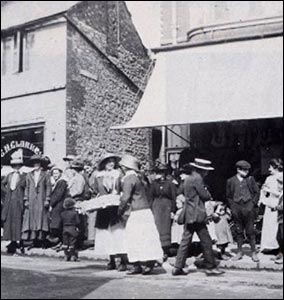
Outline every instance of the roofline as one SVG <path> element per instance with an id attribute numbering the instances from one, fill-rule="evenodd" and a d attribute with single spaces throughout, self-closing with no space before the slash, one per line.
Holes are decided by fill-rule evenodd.
<path id="1" fill-rule="evenodd" d="M 213 31 L 217 32 L 219 26 L 230 26 L 239 24 L 241 29 L 247 24 L 251 24 L 247 26 L 252 26 L 256 27 L 260 21 L 272 21 L 276 19 L 282 18 L 282 25 L 281 29 L 274 32 L 269 32 L 265 33 L 261 32 L 256 32 L 246 36 L 228 37 L 223 37 L 218 39 L 214 39 L 205 41 L 200 41 L 194 42 L 190 40 L 182 43 L 157 47 L 150 49 L 154 53 L 165 52 L 179 50 L 189 48 L 199 47 L 220 44 L 228 43 L 245 41 L 277 37 L 283 36 L 283 16 L 279 17 L 269 18 L 250 20 L 243 22 L 237 22 L 231 23 L 206 26 L 193 29 L 187 34 L 191 34 L 199 31 L 201 35 L 203 31 L 204 32 L 209 31 L 211 27 Z M 255 21 L 257 23 L 251 23 Z M 267 25 L 271 25 L 268 22 Z M 229 31 L 230 27 L 228 27 Z"/>
<path id="2" fill-rule="evenodd" d="M 50 21 L 51 20 L 61 17 L 63 17 L 67 10 L 64 10 L 64 11 L 51 15 L 37 19 L 20 24 L 10 27 L 3 29 L 1 29 L 1 34 L 5 34 L 5 32 L 9 32 L 17 30 L 23 28 L 33 26 Z"/>

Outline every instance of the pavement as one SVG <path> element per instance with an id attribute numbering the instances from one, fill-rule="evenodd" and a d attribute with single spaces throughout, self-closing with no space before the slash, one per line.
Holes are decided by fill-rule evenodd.
<path id="1" fill-rule="evenodd" d="M 279 271 L 283 271 L 283 265 L 276 265 L 271 259 L 274 257 L 271 255 L 266 255 L 259 253 L 260 262 L 256 263 L 251 260 L 250 253 L 248 246 L 245 246 L 244 249 L 245 255 L 243 259 L 239 261 L 235 261 L 229 260 L 220 262 L 220 268 L 228 269 L 233 270 L 254 270 Z M 42 257 L 59 258 L 64 259 L 64 253 L 62 252 L 58 253 L 51 249 L 39 249 L 35 248 L 25 252 L 25 256 L 30 257 Z M 81 260 L 92 261 L 105 261 L 109 258 L 105 256 L 96 256 L 93 250 L 88 249 L 80 252 L 80 256 Z M 1 241 L 1 254 L 6 252 L 6 247 L 8 243 Z M 189 258 L 186 263 L 193 268 L 193 264 L 196 258 Z M 232 244 L 231 248 L 228 249 L 231 254 L 236 253 L 236 246 Z M 174 265 L 175 260 L 174 256 L 168 260 L 170 265 Z"/>
<path id="2" fill-rule="evenodd" d="M 283 299 L 283 273 L 278 271 L 228 270 L 220 277 L 208 277 L 203 273 L 192 269 L 188 276 L 175 277 L 171 276 L 171 267 L 168 263 L 161 268 L 155 269 L 154 275 L 146 276 L 128 276 L 124 273 L 120 273 L 116 271 L 105 271 L 105 261 L 84 260 L 80 262 L 66 262 L 60 258 L 25 256 L 20 257 L 1 255 L 1 299 Z"/>

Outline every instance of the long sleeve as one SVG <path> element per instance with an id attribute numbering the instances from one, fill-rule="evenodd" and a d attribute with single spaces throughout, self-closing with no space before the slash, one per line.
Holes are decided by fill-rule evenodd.
<path id="1" fill-rule="evenodd" d="M 228 180 L 226 186 L 226 194 L 227 202 L 230 206 L 233 200 L 233 197 L 231 185 L 231 180 Z"/>
<path id="2" fill-rule="evenodd" d="M 121 215 L 126 211 L 132 199 L 133 193 L 135 186 L 136 180 L 135 176 L 128 176 L 130 177 L 126 178 L 122 186 L 122 195 L 119 208 L 118 209 L 118 214 Z"/>
<path id="3" fill-rule="evenodd" d="M 202 179 L 196 179 L 195 184 L 195 188 L 201 200 L 205 202 L 206 201 L 210 200 L 212 197 L 209 191 L 205 187 L 203 182 Z"/>
<path id="4" fill-rule="evenodd" d="M 260 196 L 260 190 L 258 185 L 254 178 L 255 177 L 251 177 L 249 178 L 250 182 L 251 190 L 253 198 L 254 199 L 252 199 L 255 204 L 257 204 L 259 200 Z"/>
<path id="5" fill-rule="evenodd" d="M 172 207 L 171 211 L 173 212 L 176 212 L 176 205 L 177 191 L 177 187 L 173 184 L 175 183 L 171 183 L 170 187 L 171 189 L 171 195 Z"/>
<path id="6" fill-rule="evenodd" d="M 26 180 L 26 184 L 24 197 L 24 201 L 29 201 L 29 196 L 30 184 L 29 175 L 27 175 Z"/>
<path id="7" fill-rule="evenodd" d="M 46 175 L 45 179 L 46 191 L 46 201 L 50 201 L 51 194 L 52 190 L 52 187 L 50 177 L 49 175 Z"/>
<path id="8" fill-rule="evenodd" d="M 69 185 L 70 193 L 71 197 L 79 196 L 83 194 L 85 186 L 85 180 L 83 176 L 81 175 L 77 175 L 77 176 L 72 178 L 70 186 Z"/>

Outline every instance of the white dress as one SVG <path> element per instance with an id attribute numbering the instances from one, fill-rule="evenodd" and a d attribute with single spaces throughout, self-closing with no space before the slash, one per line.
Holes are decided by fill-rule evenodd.
<path id="1" fill-rule="evenodd" d="M 264 215 L 262 231 L 261 242 L 261 250 L 274 250 L 279 248 L 279 245 L 277 241 L 277 236 L 278 226 L 277 215 L 278 215 L 277 211 L 273 211 L 268 207 L 266 205 Z M 264 185 L 268 187 L 271 192 L 269 196 L 270 197 L 266 197 L 266 193 L 262 190 L 261 192 L 260 203 L 273 207 L 277 206 L 279 201 L 279 196 L 277 196 L 278 192 L 278 184 L 277 180 L 278 176 L 277 175 L 273 175 L 268 177 Z"/>

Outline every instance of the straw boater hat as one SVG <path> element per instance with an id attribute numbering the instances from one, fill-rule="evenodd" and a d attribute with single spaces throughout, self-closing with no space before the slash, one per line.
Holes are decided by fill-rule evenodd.
<path id="1" fill-rule="evenodd" d="M 104 167 L 104 165 L 107 161 L 108 160 L 113 159 L 117 161 L 118 162 L 120 158 L 118 158 L 120 157 L 112 153 L 108 153 L 104 155 L 101 159 L 98 165 L 98 167 L 101 171 Z"/>
<path id="2" fill-rule="evenodd" d="M 138 160 L 134 157 L 128 154 L 123 156 L 120 162 L 120 166 L 122 166 L 135 171 L 140 172 L 140 164 Z"/>
<path id="3" fill-rule="evenodd" d="M 84 164 L 83 162 L 79 160 L 74 160 L 76 161 L 73 161 L 70 167 L 72 169 L 79 170 L 83 170 L 84 168 Z"/>
<path id="4" fill-rule="evenodd" d="M 60 172 L 61 173 L 63 173 L 63 170 L 58 166 L 54 165 L 51 170 L 51 172 L 56 171 L 56 170 Z"/>
<path id="5" fill-rule="evenodd" d="M 196 158 L 193 163 L 190 163 L 190 166 L 192 166 L 198 169 L 206 170 L 211 171 L 216 170 L 212 167 L 212 163 L 211 161 L 202 159 Z"/>

